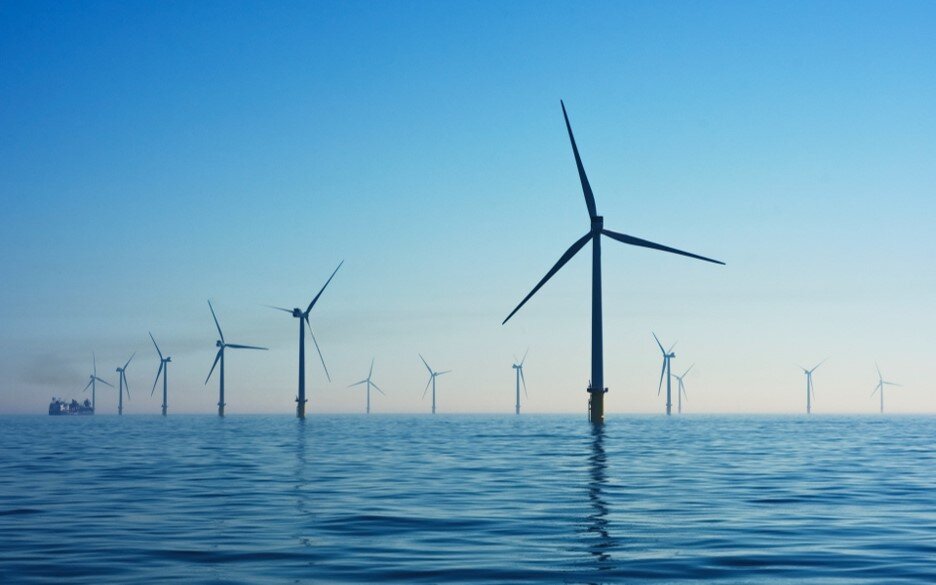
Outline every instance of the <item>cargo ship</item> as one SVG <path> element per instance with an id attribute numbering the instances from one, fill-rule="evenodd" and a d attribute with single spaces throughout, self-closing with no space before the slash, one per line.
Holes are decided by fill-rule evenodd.
<path id="1" fill-rule="evenodd" d="M 73 399 L 69 402 L 57 399 L 53 397 L 49 407 L 49 415 L 94 415 L 94 409 L 90 401 L 86 399 L 84 402 L 80 403 Z"/>

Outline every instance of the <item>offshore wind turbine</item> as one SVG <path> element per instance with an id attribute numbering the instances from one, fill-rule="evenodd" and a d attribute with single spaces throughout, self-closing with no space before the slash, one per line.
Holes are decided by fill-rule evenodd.
<path id="1" fill-rule="evenodd" d="M 364 380 L 349 385 L 348 388 L 354 387 L 359 385 L 366 384 L 366 413 L 370 414 L 371 392 L 371 387 L 372 387 L 385 396 L 387 395 L 379 388 L 377 384 L 372 381 L 372 377 L 374 364 L 374 360 L 372 357 L 372 361 L 368 375 Z"/>
<path id="2" fill-rule="evenodd" d="M 880 369 L 877 364 L 875 364 L 879 378 L 879 381 L 874 391 L 871 395 L 873 397 L 875 393 L 880 393 L 880 413 L 884 413 L 884 386 L 894 386 L 899 387 L 902 385 L 884 380 Z"/>
<path id="3" fill-rule="evenodd" d="M 671 416 L 671 381 L 672 377 L 671 372 L 671 360 L 677 356 L 673 352 L 676 343 L 667 350 L 666 351 L 654 332 L 653 336 L 662 354 L 663 358 L 660 380 L 658 387 L 658 397 L 662 388 L 663 379 L 665 374 L 667 384 L 666 405 L 666 414 Z"/>
<path id="4" fill-rule="evenodd" d="M 682 404 L 682 398 L 685 397 L 688 401 L 688 397 L 686 392 L 684 383 L 684 379 L 689 372 L 694 366 L 694 363 L 681 375 L 672 374 L 677 379 L 678 385 L 677 391 L 678 401 L 678 413 L 681 414 Z"/>
<path id="5" fill-rule="evenodd" d="M 448 370 L 439 372 L 433 371 L 424 358 L 419 353 L 419 356 L 429 373 L 429 380 L 422 396 L 424 398 L 431 384 L 432 390 L 432 414 L 436 414 L 436 378 L 444 374 L 451 372 L 451 370 Z"/>
<path id="6" fill-rule="evenodd" d="M 314 335 L 309 318 L 310 312 L 330 282 L 342 265 L 342 260 L 318 293 L 311 301 L 304 312 L 299 308 L 288 309 L 274 306 L 267 307 L 289 313 L 299 320 L 299 354 L 298 393 L 296 398 L 297 408 L 297 418 L 305 419 L 305 405 L 307 401 L 305 394 L 305 326 L 308 325 L 310 334 L 328 380 L 331 381 L 325 362 Z"/>
<path id="7" fill-rule="evenodd" d="M 159 356 L 160 361 L 160 365 L 156 375 L 151 393 L 151 397 L 156 389 L 156 385 L 161 375 L 163 380 L 163 390 L 161 411 L 163 416 L 167 416 L 167 385 L 168 365 L 171 361 L 171 356 L 163 356 L 150 331 L 149 334 Z"/>
<path id="8" fill-rule="evenodd" d="M 626 244 L 659 250 L 718 264 L 724 264 L 723 262 L 694 254 L 624 234 L 611 231 L 604 228 L 603 217 L 598 215 L 594 196 L 585 172 L 572 131 L 564 104 L 561 102 L 562 109 L 590 219 L 590 229 L 567 250 L 533 289 L 507 317 L 502 323 L 505 323 L 557 272 L 578 252 L 588 243 L 592 242 L 592 305 L 591 374 L 588 390 L 589 394 L 588 409 L 589 418 L 592 422 L 599 423 L 603 422 L 604 410 L 604 395 L 608 389 L 604 387 L 603 368 L 603 349 L 601 283 L 601 253 L 600 244 L 602 235 Z"/>
<path id="9" fill-rule="evenodd" d="M 123 390 L 126 389 L 128 401 L 130 398 L 129 386 L 126 378 L 125 371 L 131 361 L 135 355 L 135 351 L 123 367 L 118 367 L 116 371 L 119 375 L 118 404 L 118 414 L 122 416 L 123 404 Z"/>
<path id="10" fill-rule="evenodd" d="M 92 390 L 92 411 L 95 411 L 96 407 L 96 382 L 100 382 L 113 388 L 111 384 L 96 376 L 96 357 L 92 351 L 93 365 L 92 372 L 89 377 L 89 382 L 82 391 L 86 391 L 90 386 Z"/>
<path id="11" fill-rule="evenodd" d="M 798 367 L 802 370 L 806 377 L 806 404 L 807 414 L 811 414 L 811 402 L 814 398 L 814 385 L 812 376 L 814 371 L 820 367 L 829 358 L 826 358 L 811 369 L 807 369 L 800 366 Z"/>
<path id="12" fill-rule="evenodd" d="M 515 414 L 520 415 L 520 386 L 522 381 L 524 394 L 528 397 L 525 381 L 523 374 L 523 367 L 528 351 L 524 353 L 523 357 L 518 364 L 515 356 L 515 363 L 511 366 L 515 370 L 516 380 L 516 393 Z"/>
<path id="13" fill-rule="evenodd" d="M 214 322 L 218 331 L 220 339 L 216 341 L 216 345 L 219 349 L 210 371 L 206 379 L 205 384 L 206 386 L 215 368 L 220 360 L 219 381 L 219 391 L 218 414 L 223 418 L 225 405 L 224 398 L 224 353 L 226 348 L 241 349 L 268 350 L 264 347 L 252 346 L 226 343 L 215 313 L 209 299 L 208 303 Z"/>

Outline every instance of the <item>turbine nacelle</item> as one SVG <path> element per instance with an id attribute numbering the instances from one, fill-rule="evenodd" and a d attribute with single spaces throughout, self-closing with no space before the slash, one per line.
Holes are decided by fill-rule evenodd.
<path id="1" fill-rule="evenodd" d="M 217 340 L 216 343 L 216 347 L 222 348 L 224 345 L 224 344 L 221 340 Z"/>
<path id="2" fill-rule="evenodd" d="M 603 230 L 603 226 L 604 220 L 603 216 L 595 216 L 591 218 L 591 230 L 593 234 L 599 234 Z"/>
<path id="3" fill-rule="evenodd" d="M 298 318 L 302 318 L 305 316 L 304 315 L 301 309 L 297 308 L 293 308 L 292 311 L 292 316 Z"/>

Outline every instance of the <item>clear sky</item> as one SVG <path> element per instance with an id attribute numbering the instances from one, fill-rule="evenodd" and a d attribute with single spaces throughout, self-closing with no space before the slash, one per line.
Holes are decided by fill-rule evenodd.
<path id="1" fill-rule="evenodd" d="M 421 352 L 435 368 L 455 370 L 439 379 L 439 412 L 511 412 L 513 403 L 512 357 L 528 348 L 526 412 L 584 412 L 589 358 L 590 254 L 578 255 L 505 326 L 499 324 L 572 242 L 588 231 L 588 218 L 558 102 L 564 99 L 606 227 L 724 260 L 726 268 L 607 241 L 603 246 L 607 412 L 662 412 L 656 389 L 660 358 L 650 330 L 676 346 L 675 371 L 697 364 L 687 379 L 687 412 L 801 412 L 805 379 L 797 368 L 831 357 L 816 374 L 815 412 L 876 412 L 874 361 L 901 387 L 887 392 L 891 412 L 936 412 L 932 360 L 936 322 L 936 2 L 295 2 L 4 2 L 0 10 L 0 413 L 44 412 L 51 395 L 80 398 L 96 351 L 100 375 L 116 383 L 114 369 L 135 351 L 126 413 L 159 413 L 159 396 L 148 396 L 158 364 L 147 330 L 172 357 L 169 412 L 214 412 L 218 384 L 204 385 L 217 339 L 205 299 L 212 299 L 228 341 L 266 345 L 270 352 L 231 352 L 226 362 L 228 413 L 294 411 L 298 333 L 294 318 L 261 305 L 305 306 L 340 260 L 345 264 L 313 312 L 311 320 L 334 381 L 327 384 L 314 352 L 308 356 L 309 412 L 362 411 L 361 389 L 347 390 L 376 356 L 375 380 L 389 395 L 374 398 L 374 412 L 428 412 Z M 105 387 L 98 395 L 100 413 L 116 412 L 116 395 Z"/>

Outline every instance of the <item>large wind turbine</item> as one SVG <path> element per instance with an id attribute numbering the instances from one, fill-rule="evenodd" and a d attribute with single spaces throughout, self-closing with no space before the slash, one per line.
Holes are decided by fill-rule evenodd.
<path id="1" fill-rule="evenodd" d="M 123 367 L 118 367 L 116 371 L 119 375 L 118 404 L 118 414 L 122 416 L 123 404 L 123 390 L 126 389 L 128 401 L 130 398 L 129 386 L 126 378 L 125 371 L 131 361 L 135 355 L 135 351 Z"/>
<path id="2" fill-rule="evenodd" d="M 325 362 L 313 333 L 309 319 L 310 312 L 334 276 L 343 264 L 342 260 L 318 293 L 312 300 L 304 312 L 299 308 L 288 309 L 274 306 L 267 307 L 289 313 L 294 317 L 299 319 L 299 367 L 298 394 L 296 399 L 297 407 L 297 418 L 305 419 L 305 405 L 307 401 L 305 394 L 305 345 L 304 340 L 305 326 L 308 325 L 310 334 L 324 369 L 327 379 L 331 381 Z"/>
<path id="3" fill-rule="evenodd" d="M 883 413 L 884 411 L 884 386 L 893 386 L 900 387 L 901 385 L 893 382 L 885 381 L 877 364 L 875 364 L 879 377 L 879 381 L 874 391 L 871 396 L 873 397 L 875 393 L 880 393 L 880 412 Z"/>
<path id="4" fill-rule="evenodd" d="M 206 386 L 219 361 L 220 361 L 219 382 L 219 392 L 218 413 L 223 418 L 225 405 L 224 398 L 224 352 L 226 348 L 239 349 L 244 349 L 267 350 L 267 348 L 262 347 L 234 344 L 226 343 L 215 313 L 209 299 L 208 303 L 219 334 L 220 339 L 216 341 L 216 345 L 219 349 L 205 382 Z"/>
<path id="5" fill-rule="evenodd" d="M 573 244 L 503 322 L 504 324 L 565 264 L 591 240 L 592 246 L 592 336 L 591 375 L 588 391 L 590 395 L 588 410 L 590 420 L 597 423 L 603 422 L 605 386 L 603 376 L 603 354 L 601 284 L 601 261 L 600 238 L 603 235 L 626 244 L 659 250 L 719 264 L 723 262 L 676 249 L 631 236 L 603 229 L 603 217 L 598 215 L 594 196 L 586 175 L 574 138 L 565 108 L 561 102 L 564 117 L 572 148 L 590 219 L 590 230 Z"/>
<path id="6" fill-rule="evenodd" d="M 811 414 L 811 402 L 814 397 L 814 387 L 812 375 L 814 371 L 820 367 L 828 358 L 826 358 L 811 369 L 807 369 L 799 366 L 805 375 L 806 377 L 806 402 L 807 414 Z"/>
<path id="7" fill-rule="evenodd" d="M 83 391 L 86 391 L 90 386 L 92 390 L 92 411 L 95 411 L 96 407 L 96 382 L 100 382 L 113 388 L 111 384 L 96 376 L 96 357 L 92 351 L 93 365 L 93 370 L 89 377 L 89 381 Z"/>
<path id="8" fill-rule="evenodd" d="M 523 367 L 528 351 L 524 353 L 523 357 L 517 364 L 515 356 L 515 363 L 511 366 L 515 370 L 516 380 L 516 393 L 515 414 L 520 415 L 520 387 L 522 381 L 524 394 L 528 397 L 525 381 L 523 374 Z"/>
<path id="9" fill-rule="evenodd" d="M 384 392 L 372 381 L 372 377 L 374 364 L 374 360 L 372 357 L 372 361 L 368 375 L 364 380 L 355 383 L 348 386 L 348 388 L 354 387 L 359 385 L 366 384 L 366 413 L 370 414 L 370 407 L 371 387 L 372 387 L 382 394 L 386 396 Z"/>
<path id="10" fill-rule="evenodd" d="M 678 399 L 678 413 L 681 414 L 682 402 L 684 396 L 688 401 L 688 397 L 686 392 L 684 383 L 684 379 L 689 372 L 694 366 L 693 364 L 681 375 L 672 374 L 677 379 L 678 385 L 677 393 Z"/>
<path id="11" fill-rule="evenodd" d="M 159 356 L 160 360 L 160 365 L 156 375 L 151 393 L 152 397 L 161 374 L 163 381 L 163 393 L 161 411 L 163 416 L 167 416 L 167 385 L 168 365 L 171 361 L 171 356 L 166 356 L 164 357 L 150 332 L 149 334 Z"/>
<path id="12" fill-rule="evenodd" d="M 432 387 L 432 414 L 436 414 L 436 378 L 444 374 L 451 372 L 451 370 L 448 370 L 439 372 L 433 371 L 424 358 L 419 354 L 420 358 L 429 372 L 429 380 L 422 396 L 423 399 L 430 386 Z"/>
<path id="13" fill-rule="evenodd" d="M 666 407 L 666 414 L 671 416 L 671 377 L 671 360 L 677 356 L 673 352 L 676 343 L 667 350 L 666 351 L 654 332 L 653 336 L 662 354 L 663 360 L 659 385 L 658 386 L 658 397 L 660 394 L 664 376 L 665 375 L 667 384 Z"/>

